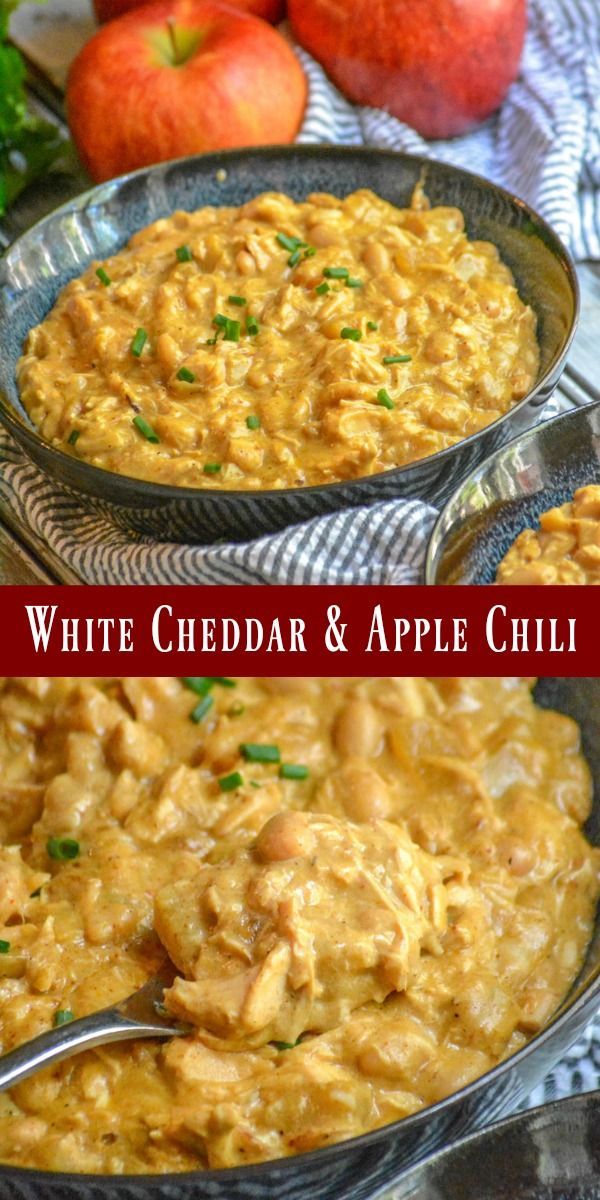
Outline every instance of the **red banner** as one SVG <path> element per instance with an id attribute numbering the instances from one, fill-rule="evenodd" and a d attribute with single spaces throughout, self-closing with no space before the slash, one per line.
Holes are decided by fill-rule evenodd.
<path id="1" fill-rule="evenodd" d="M 186 675 L 206 670 L 229 675 L 531 675 L 600 676 L 597 592 L 593 587 L 434 587 L 53 587 L 3 587 L 3 630 L 0 667 L 2 675 Z"/>

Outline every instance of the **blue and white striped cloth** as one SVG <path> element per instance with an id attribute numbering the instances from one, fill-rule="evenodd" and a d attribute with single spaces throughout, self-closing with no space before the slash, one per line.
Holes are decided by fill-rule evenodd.
<path id="1" fill-rule="evenodd" d="M 298 140 L 305 143 L 368 144 L 433 155 L 482 173 L 526 198 L 550 220 L 577 257 L 600 257 L 600 0 L 531 0 L 529 26 L 521 73 L 499 113 L 474 132 L 450 142 L 425 143 L 416 133 L 382 111 L 349 105 L 307 53 L 297 49 L 310 83 L 307 113 Z M 125 533 L 82 501 L 72 499 L 27 463 L 4 435 L 0 439 L 0 495 L 83 582 L 98 584 L 137 583 L 338 583 L 408 584 L 420 582 L 427 541 L 436 516 L 435 510 L 418 502 L 396 501 L 322 518 L 243 545 L 185 546 L 158 543 Z M 557 411 L 554 403 L 545 408 L 545 418 Z"/>

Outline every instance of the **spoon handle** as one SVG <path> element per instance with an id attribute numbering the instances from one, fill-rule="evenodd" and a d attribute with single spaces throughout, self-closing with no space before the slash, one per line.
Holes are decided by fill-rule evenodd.
<path id="1" fill-rule="evenodd" d="M 0 1091 L 4 1091 L 34 1073 L 51 1064 L 101 1044 L 138 1037 L 171 1037 L 177 1031 L 167 1027 L 132 1020 L 114 1006 L 71 1021 L 41 1034 L 0 1057 Z"/>

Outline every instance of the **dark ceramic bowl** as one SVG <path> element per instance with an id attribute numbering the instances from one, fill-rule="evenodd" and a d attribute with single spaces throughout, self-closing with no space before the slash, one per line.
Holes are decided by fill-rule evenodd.
<path id="1" fill-rule="evenodd" d="M 100 186 L 66 204 L 31 229 L 11 247 L 0 264 L 0 419 L 31 458 L 50 476 L 100 502 L 103 511 L 125 528 L 171 540 L 213 540 L 222 536 L 240 540 L 328 512 L 405 495 L 442 503 L 468 471 L 506 440 L 528 426 L 557 383 L 576 324 L 579 294 L 574 269 L 562 244 L 549 227 L 522 202 L 483 179 L 451 166 L 383 150 L 301 146 L 228 152 L 162 164 Z M 461 207 L 470 237 L 493 241 L 514 273 L 521 295 L 537 313 L 541 360 L 539 375 L 531 392 L 506 415 L 481 432 L 418 463 L 365 478 L 322 486 L 258 492 L 190 489 L 139 481 L 94 467 L 46 443 L 35 430 L 19 403 L 14 370 L 27 332 L 47 314 L 65 283 L 82 272 L 93 258 L 102 259 L 118 251 L 134 231 L 178 208 L 192 210 L 203 205 L 238 205 L 264 190 L 283 190 L 299 200 L 314 190 L 344 195 L 365 185 L 397 205 L 405 206 L 422 176 L 431 202 Z"/>
<path id="2" fill-rule="evenodd" d="M 551 1103 L 504 1121 L 436 1155 L 404 1181 L 397 1193 L 397 1200 L 495 1200 L 600 1200 L 600 1092 L 593 1092 Z"/>
<path id="3" fill-rule="evenodd" d="M 550 1025 L 520 1051 L 468 1087 L 445 1100 L 403 1120 L 344 1143 L 299 1156 L 244 1168 L 177 1175 L 112 1177 L 44 1173 L 0 1166 L 0 1200 L 237 1200 L 368 1200 L 423 1158 L 514 1109 L 530 1090 L 545 1076 L 591 1019 L 600 1004 L 600 924 L 598 920 L 584 966 L 571 992 Z M 583 749 L 593 774 L 595 791 L 594 808 L 586 829 L 591 842 L 600 845 L 600 679 L 546 679 L 537 684 L 536 699 L 541 705 L 563 711 L 578 721 L 583 733 Z M 462 1194 L 456 1191 L 451 1200 L 462 1200 Z"/>
<path id="4" fill-rule="evenodd" d="M 498 565 L 520 532 L 529 527 L 536 527 L 543 512 L 570 499 L 577 488 L 586 484 L 600 482 L 600 406 L 599 402 L 559 416 L 540 425 L 510 442 L 472 472 L 460 485 L 443 510 L 433 530 L 428 547 L 425 569 L 425 582 L 433 584 L 493 584 Z"/>

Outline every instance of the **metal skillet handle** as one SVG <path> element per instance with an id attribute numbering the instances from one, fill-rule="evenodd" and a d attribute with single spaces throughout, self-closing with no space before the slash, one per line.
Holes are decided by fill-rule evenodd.
<path id="1" fill-rule="evenodd" d="M 171 1018 L 160 1008 L 164 984 L 162 980 L 152 979 L 137 992 L 118 1004 L 64 1024 L 42 1034 L 0 1057 L 0 1091 L 4 1091 L 29 1076 L 55 1062 L 77 1054 L 84 1050 L 115 1041 L 144 1037 L 157 1037 L 168 1038 L 189 1032 L 188 1027 L 173 1024 Z"/>

